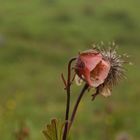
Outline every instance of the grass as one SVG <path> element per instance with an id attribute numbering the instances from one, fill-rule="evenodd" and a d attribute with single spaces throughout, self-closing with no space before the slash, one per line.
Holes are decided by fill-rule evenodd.
<path id="1" fill-rule="evenodd" d="M 24 120 L 30 128 L 31 134 L 31 140 L 40 140 L 44 138 L 41 132 L 43 127 L 50 119 L 52 117 L 64 118 L 63 114 L 65 109 L 65 93 L 63 90 L 63 84 L 60 80 L 60 76 L 61 72 L 66 72 L 66 65 L 69 58 L 76 55 L 78 51 L 90 48 L 90 43 L 102 40 L 107 42 L 114 40 L 120 45 L 119 51 L 122 52 L 127 53 L 131 55 L 131 61 L 135 64 L 132 66 L 127 66 L 127 79 L 121 82 L 120 85 L 113 90 L 113 94 L 110 98 L 104 99 L 100 95 L 94 103 L 91 102 L 91 96 L 92 92 L 87 94 L 80 106 L 79 113 L 75 122 L 75 128 L 71 129 L 73 133 L 70 139 L 87 140 L 115 140 L 115 137 L 122 132 L 125 132 L 135 140 L 139 140 L 140 136 L 139 131 L 140 131 L 139 108 L 140 105 L 139 100 L 140 97 L 139 92 L 140 90 L 139 85 L 140 79 L 139 75 L 140 63 L 139 49 L 140 42 L 139 38 L 140 34 L 140 18 L 138 14 L 140 12 L 139 7 L 140 3 L 139 1 L 125 0 L 123 1 L 119 0 L 85 1 L 81 0 L 77 1 L 51 0 L 26 0 L 22 1 L 14 0 L 1 0 L 0 5 L 0 87 L 0 139 L 7 140 L 14 140 L 13 132 L 22 120 Z M 75 99 L 80 87 L 74 86 L 73 93 L 73 100 Z"/>

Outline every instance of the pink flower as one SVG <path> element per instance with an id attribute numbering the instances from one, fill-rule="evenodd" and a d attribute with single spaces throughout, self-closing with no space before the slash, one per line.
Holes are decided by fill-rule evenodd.
<path id="1" fill-rule="evenodd" d="M 75 69 L 78 76 L 82 79 L 87 82 L 90 87 L 97 87 L 102 84 L 103 84 L 107 77 L 109 73 L 111 66 L 110 67 L 110 62 L 106 59 L 105 59 L 101 53 L 95 50 L 90 50 L 88 51 L 87 51 L 80 53 L 77 59 L 76 63 L 76 67 Z"/>
<path id="2" fill-rule="evenodd" d="M 127 61 L 123 59 L 127 58 L 123 55 L 119 55 L 117 52 L 117 48 L 114 42 L 110 43 L 112 44 L 107 44 L 111 47 L 106 48 L 108 47 L 105 48 L 103 44 L 98 44 L 93 46 L 95 47 L 91 50 L 85 51 L 79 54 L 76 60 L 75 69 L 76 74 L 77 74 L 75 78 L 76 82 L 76 83 L 80 84 L 81 83 L 81 79 L 85 81 L 89 86 L 91 89 L 92 87 L 96 88 L 97 93 L 98 93 L 106 97 L 110 96 L 113 86 L 114 86 L 119 83 L 120 80 L 125 77 L 124 71 L 125 73 L 124 64 L 125 63 L 127 63 Z"/>

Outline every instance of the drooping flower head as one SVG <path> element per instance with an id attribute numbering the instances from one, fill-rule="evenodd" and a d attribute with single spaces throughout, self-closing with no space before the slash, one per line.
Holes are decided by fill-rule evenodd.
<path id="1" fill-rule="evenodd" d="M 85 51 L 80 53 L 77 58 L 75 67 L 75 71 L 79 78 L 85 81 L 89 86 L 90 87 L 98 88 L 99 91 L 102 95 L 107 96 L 111 95 L 111 90 L 114 85 L 118 83 L 119 80 L 123 77 L 124 77 L 124 72 L 123 63 L 125 62 L 122 58 L 122 56 L 118 55 L 115 47 L 104 48 L 100 48 L 97 46 L 96 45 L 93 49 Z M 112 45 L 114 46 L 113 42 Z"/>

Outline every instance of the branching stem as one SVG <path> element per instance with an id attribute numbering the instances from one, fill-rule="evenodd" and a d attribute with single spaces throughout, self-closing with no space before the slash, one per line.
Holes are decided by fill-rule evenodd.
<path id="1" fill-rule="evenodd" d="M 65 125 L 63 135 L 63 140 L 66 140 L 67 139 L 68 127 L 69 114 L 70 106 L 70 94 L 71 80 L 71 66 L 73 61 L 77 59 L 75 58 L 73 58 L 69 61 L 68 66 L 68 73 L 66 86 L 67 96 L 66 110 L 65 119 Z"/>

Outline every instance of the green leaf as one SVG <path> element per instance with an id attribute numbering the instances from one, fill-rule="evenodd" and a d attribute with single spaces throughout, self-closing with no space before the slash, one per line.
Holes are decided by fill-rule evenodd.
<path id="1" fill-rule="evenodd" d="M 50 124 L 47 124 L 43 131 L 43 133 L 45 136 L 47 140 L 62 140 L 62 134 L 64 125 L 65 124 L 61 122 L 56 119 L 52 119 Z"/>

